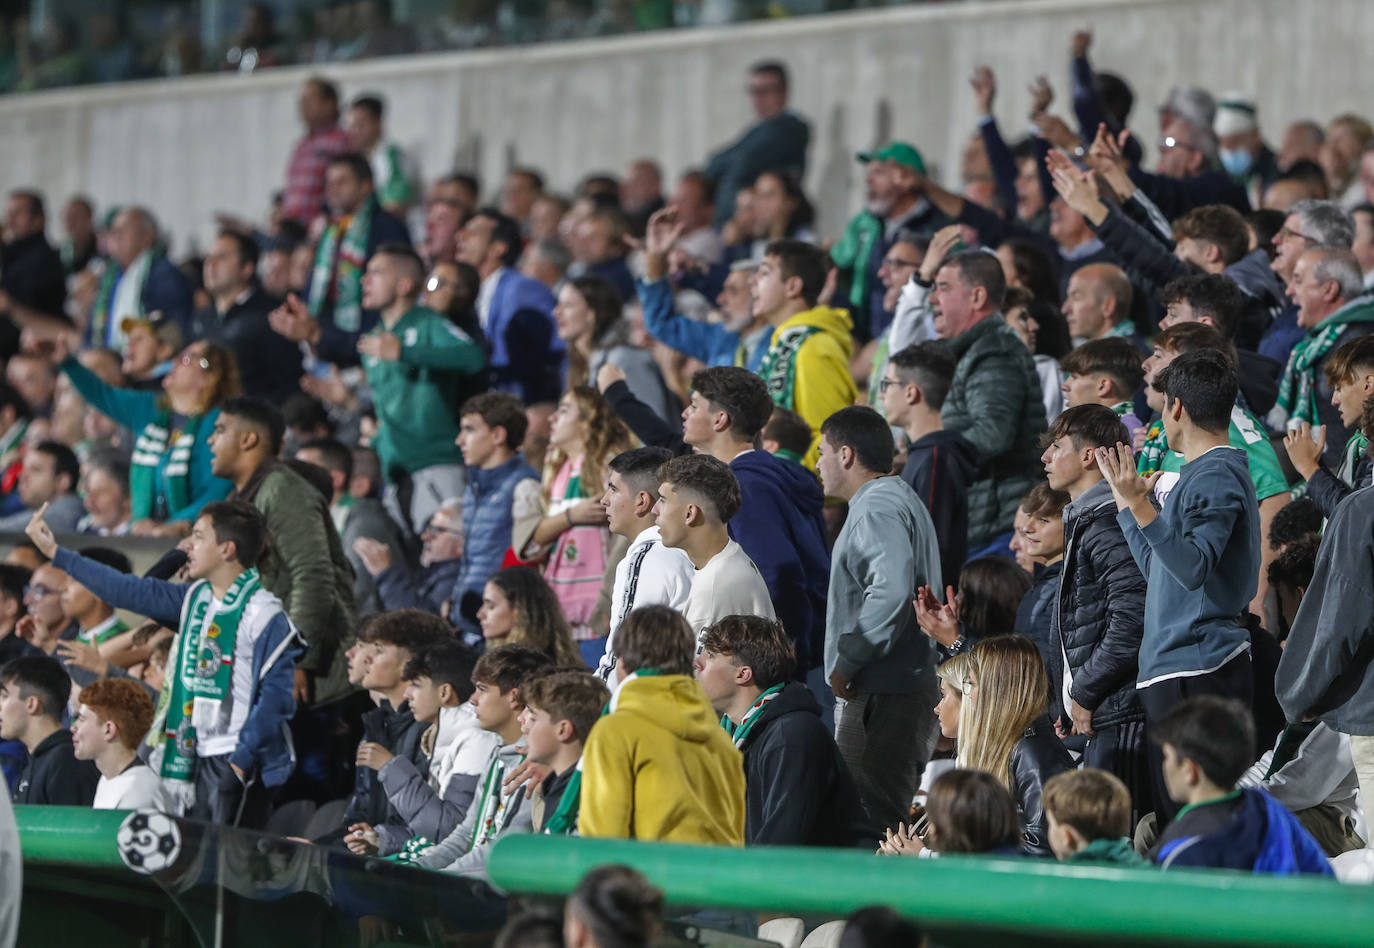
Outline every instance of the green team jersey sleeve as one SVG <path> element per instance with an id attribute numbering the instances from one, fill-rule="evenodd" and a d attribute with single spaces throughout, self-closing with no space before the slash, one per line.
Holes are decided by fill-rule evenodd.
<path id="1" fill-rule="evenodd" d="M 1262 424 L 1246 409 L 1238 405 L 1232 411 L 1229 432 L 1230 445 L 1246 452 L 1250 474 L 1256 490 L 1257 500 L 1262 500 L 1289 490 L 1281 465 L 1269 437 Z"/>
<path id="2" fill-rule="evenodd" d="M 466 333 L 439 314 L 427 313 L 414 327 L 400 333 L 402 345 L 399 361 L 412 365 L 470 373 L 479 370 L 484 362 L 484 355 L 480 347 Z"/>

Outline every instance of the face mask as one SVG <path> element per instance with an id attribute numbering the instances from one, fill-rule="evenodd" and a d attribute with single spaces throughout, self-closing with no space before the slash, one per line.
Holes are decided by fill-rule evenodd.
<path id="1" fill-rule="evenodd" d="M 1249 172 L 1253 163 L 1253 157 L 1249 151 L 1239 150 L 1220 149 L 1219 156 L 1221 163 L 1226 171 L 1232 175 L 1242 175 Z"/>

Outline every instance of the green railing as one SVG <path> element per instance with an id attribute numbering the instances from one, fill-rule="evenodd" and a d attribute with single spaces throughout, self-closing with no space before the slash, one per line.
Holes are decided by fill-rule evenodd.
<path id="1" fill-rule="evenodd" d="M 1019 943 L 1122 945 L 1131 943 L 1270 946 L 1366 946 L 1374 944 L 1374 891 L 1321 879 L 1284 879 L 1229 872 L 1069 867 L 1046 861 L 948 857 L 936 860 L 884 857 L 846 851 L 763 847 L 748 850 L 518 835 L 497 843 L 488 866 L 493 882 L 509 891 L 552 895 L 568 893 L 588 870 L 600 864 L 623 863 L 638 869 L 663 890 L 671 903 L 749 910 L 774 914 L 843 916 L 864 905 L 888 905 L 943 936 L 953 933 L 990 944 L 1010 944 L 1001 935 L 1016 934 Z"/>
<path id="2" fill-rule="evenodd" d="M 863 905 L 887 905 L 927 926 L 942 944 L 964 944 L 1017 945 L 1125 945 L 1360 946 L 1374 945 L 1374 890 L 1320 879 L 1274 878 L 1243 873 L 1071 867 L 1044 861 L 948 857 L 937 860 L 890 858 L 837 850 L 758 848 L 748 850 L 537 836 L 513 836 L 498 842 L 488 863 L 492 882 L 509 892 L 559 897 L 571 891 L 590 868 L 610 863 L 633 865 L 663 890 L 672 906 L 709 907 L 812 917 L 843 917 Z M 101 871 L 106 880 L 125 879 L 130 887 L 147 887 L 149 881 L 123 868 L 114 838 L 125 813 L 60 807 L 17 807 L 16 812 L 27 866 L 62 865 Z"/>

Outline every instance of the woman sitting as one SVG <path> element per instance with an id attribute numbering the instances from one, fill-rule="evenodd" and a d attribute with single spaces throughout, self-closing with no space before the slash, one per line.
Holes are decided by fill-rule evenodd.
<path id="1" fill-rule="evenodd" d="M 1021 636 L 1005 635 L 986 639 L 973 647 L 960 715 L 957 761 L 959 768 L 980 770 L 995 776 L 1012 795 L 1020 815 L 1023 853 L 1050 857 L 1048 823 L 1041 802 L 1042 786 L 1049 778 L 1073 768 L 1074 763 L 1055 732 L 1047 713 L 1048 682 L 1041 654 L 1033 642 Z"/>
<path id="2" fill-rule="evenodd" d="M 486 584 L 477 617 L 482 629 L 486 649 L 512 643 L 522 644 L 547 654 L 558 666 L 580 666 L 585 664 L 571 637 L 570 629 L 557 598 L 542 576 L 536 570 L 522 566 L 515 566 L 496 572 Z"/>

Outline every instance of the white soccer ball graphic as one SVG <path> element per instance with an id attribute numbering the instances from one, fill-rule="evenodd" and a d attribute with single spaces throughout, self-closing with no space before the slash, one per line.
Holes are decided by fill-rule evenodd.
<path id="1" fill-rule="evenodd" d="M 154 810 L 139 810 L 129 815 L 123 822 L 117 835 L 117 843 L 122 860 L 133 871 L 144 874 L 152 874 L 167 868 L 176 860 L 181 848 L 181 838 L 178 825 L 172 817 Z"/>

